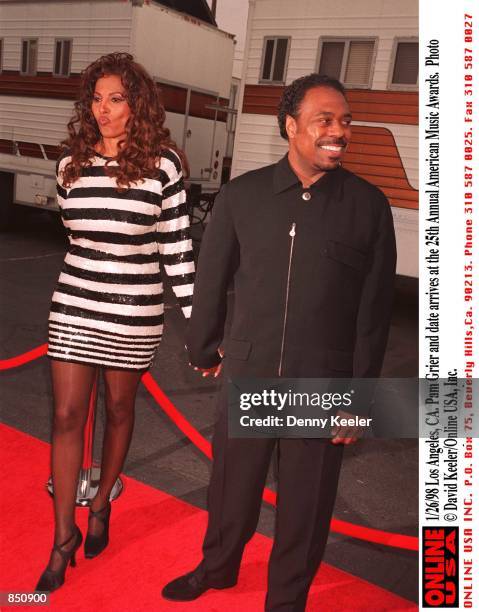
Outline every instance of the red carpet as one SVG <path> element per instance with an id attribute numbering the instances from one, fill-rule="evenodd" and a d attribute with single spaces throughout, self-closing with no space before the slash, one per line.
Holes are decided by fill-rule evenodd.
<path id="1" fill-rule="evenodd" d="M 411 536 L 372 528 L 338 519 L 333 516 L 330 526 L 330 531 L 338 533 L 354 538 L 363 540 L 382 545 L 415 551 L 419 551 L 419 540 L 417 536 Z M 169 399 L 149 372 L 142 376 L 143 383 L 160 407 L 186 437 L 204 454 L 210 459 L 212 458 L 211 443 L 199 433 Z M 47 352 L 47 344 L 45 343 L 15 357 L 0 360 L 0 371 L 15 368 L 44 356 Z M 276 506 L 276 493 L 270 489 L 264 488 L 263 500 L 269 504 Z"/>
<path id="2" fill-rule="evenodd" d="M 200 547 L 206 523 L 206 513 L 162 492 L 124 476 L 125 491 L 114 505 L 111 528 L 111 541 L 107 550 L 97 559 L 87 561 L 79 553 L 77 568 L 68 568 L 65 585 L 51 596 L 50 610 L 90 612 L 101 609 L 108 612 L 160 611 L 193 612 L 261 612 L 263 608 L 267 563 L 272 540 L 257 533 L 246 549 L 239 584 L 233 589 L 209 592 L 200 599 L 189 604 L 168 603 L 160 597 L 161 587 L 169 580 L 194 567 L 200 561 Z M 52 515 L 51 500 L 43 488 L 49 473 L 49 445 L 6 426 L 1 426 L 1 498 L 2 534 L 0 568 L 0 591 L 31 591 L 46 563 L 52 542 Z M 310 592 L 308 611 L 384 611 L 391 610 L 410 611 L 418 609 L 415 604 L 324 563 Z M 77 509 L 79 527 L 85 532 L 87 509 Z M 16 610 L 32 609 L 15 606 Z"/>

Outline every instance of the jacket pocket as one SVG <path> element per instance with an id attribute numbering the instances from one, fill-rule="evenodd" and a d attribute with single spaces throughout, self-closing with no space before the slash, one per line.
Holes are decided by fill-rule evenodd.
<path id="1" fill-rule="evenodd" d="M 247 360 L 249 356 L 252 346 L 251 342 L 243 340 L 239 340 L 231 338 L 230 337 L 226 343 L 225 357 L 242 360 Z"/>
<path id="2" fill-rule="evenodd" d="M 365 269 L 367 261 L 367 256 L 362 252 L 343 243 L 332 241 L 327 241 L 325 248 L 323 250 L 324 255 L 332 259 L 336 260 L 361 272 Z"/>
<path id="3" fill-rule="evenodd" d="M 346 372 L 351 373 L 353 369 L 353 352 L 329 349 L 327 352 L 327 360 L 328 368 L 332 370 Z"/>

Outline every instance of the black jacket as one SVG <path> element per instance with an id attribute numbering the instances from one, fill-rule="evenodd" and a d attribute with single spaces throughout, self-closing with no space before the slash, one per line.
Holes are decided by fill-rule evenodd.
<path id="1" fill-rule="evenodd" d="M 202 242 L 194 293 L 192 314 L 187 333 L 187 345 L 192 365 L 205 368 L 212 367 L 219 362 L 217 350 L 223 339 L 228 287 L 234 278 L 234 309 L 230 334 L 225 343 L 227 373 L 236 376 L 267 377 L 376 377 L 380 374 L 387 338 L 392 304 L 396 256 L 394 230 L 390 206 L 384 194 L 374 186 L 343 168 L 327 173 L 308 189 L 303 188 L 285 156 L 277 163 L 239 176 L 223 187 L 215 202 L 213 213 Z"/>

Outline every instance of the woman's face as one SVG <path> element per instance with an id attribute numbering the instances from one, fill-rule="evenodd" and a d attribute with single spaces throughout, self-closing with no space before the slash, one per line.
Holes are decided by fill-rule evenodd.
<path id="1" fill-rule="evenodd" d="M 126 133 L 126 124 L 131 114 L 131 110 L 127 102 L 125 89 L 122 84 L 120 76 L 116 75 L 105 75 L 96 81 L 91 108 L 101 134 L 103 138 L 122 138 Z"/>

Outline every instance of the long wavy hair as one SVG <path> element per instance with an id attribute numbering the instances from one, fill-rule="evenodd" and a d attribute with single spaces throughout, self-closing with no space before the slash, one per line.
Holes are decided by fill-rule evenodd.
<path id="1" fill-rule="evenodd" d="M 158 159 L 165 149 L 172 149 L 180 156 L 185 176 L 189 174 L 188 162 L 185 155 L 172 139 L 169 130 L 165 125 L 165 110 L 161 101 L 159 89 L 145 69 L 133 60 L 133 56 L 127 53 L 116 52 L 102 56 L 89 65 L 82 74 L 79 99 L 74 103 L 74 114 L 68 125 L 68 137 L 61 143 L 71 156 L 71 160 L 65 167 L 62 174 L 63 184 L 67 187 L 80 177 L 83 167 L 91 166 L 95 152 L 95 146 L 101 139 L 101 134 L 92 111 L 92 103 L 97 79 L 107 75 L 119 75 L 125 89 L 127 102 L 131 110 L 131 114 L 127 122 L 125 138 L 120 142 L 118 154 L 114 159 L 119 165 L 109 165 L 112 160 L 106 161 L 105 168 L 107 175 L 116 178 L 117 185 L 120 190 L 126 189 L 145 178 L 157 178 L 159 173 Z"/>

